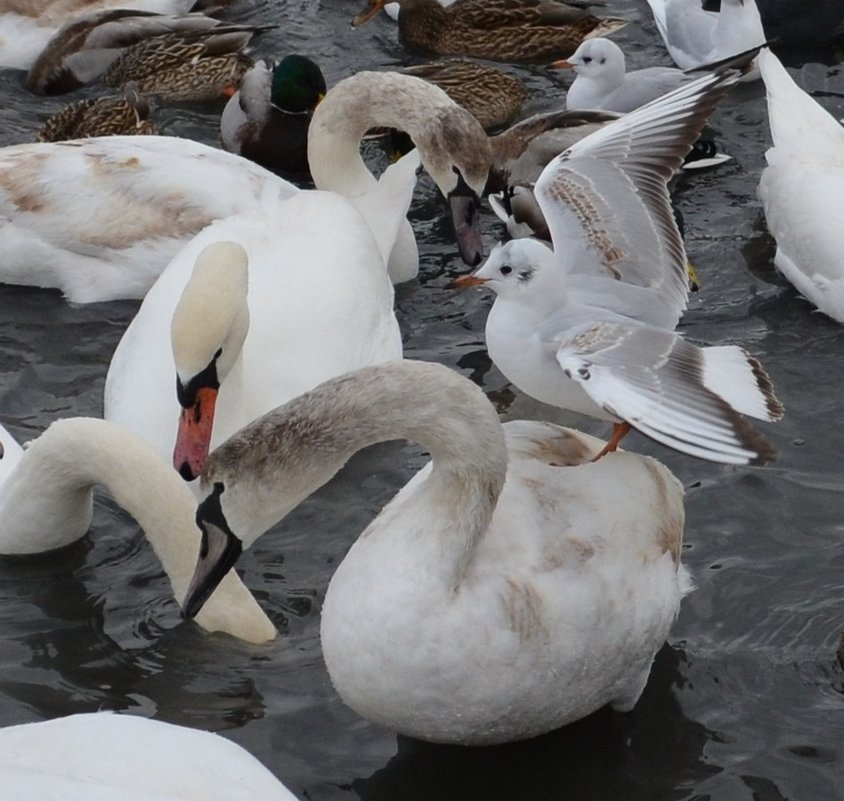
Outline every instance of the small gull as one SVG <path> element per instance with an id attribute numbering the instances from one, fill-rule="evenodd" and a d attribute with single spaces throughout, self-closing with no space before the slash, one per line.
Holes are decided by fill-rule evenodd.
<path id="1" fill-rule="evenodd" d="M 671 57 L 678 66 L 684 69 L 691 69 L 714 63 L 762 44 L 766 38 L 755 0 L 648 0 L 654 19 Z M 743 76 L 743 80 L 758 77 L 758 71 L 753 71 Z"/>
<path id="2" fill-rule="evenodd" d="M 486 325 L 487 346 L 494 363 L 517 387 L 544 402 L 615 423 L 614 435 L 606 450 L 613 450 L 631 426 L 665 445 L 698 457 L 730 464 L 764 463 L 775 457 L 775 449 L 744 419 L 743 414 L 770 422 L 780 419 L 784 411 L 762 366 L 738 346 L 699 348 L 673 331 L 686 304 L 688 290 L 685 253 L 670 204 L 667 185 L 713 108 L 739 74 L 711 73 L 601 128 L 560 155 L 545 168 L 535 187 L 536 198 L 548 224 L 554 250 L 533 239 L 518 239 L 496 247 L 480 270 L 453 283 L 457 286 L 486 285 L 498 294 Z"/>

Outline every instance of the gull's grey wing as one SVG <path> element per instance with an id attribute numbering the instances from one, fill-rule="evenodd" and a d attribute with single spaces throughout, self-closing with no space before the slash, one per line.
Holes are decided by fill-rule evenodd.
<path id="1" fill-rule="evenodd" d="M 761 365 L 737 346 L 701 348 L 687 342 L 677 334 L 653 327 L 604 322 L 577 326 L 559 337 L 556 358 L 566 375 L 579 384 L 599 406 L 655 440 L 686 453 L 713 461 L 733 464 L 764 463 L 774 458 L 775 450 L 741 415 L 747 415 L 769 421 L 778 420 L 784 410 L 774 395 L 770 380 Z"/>
<path id="2" fill-rule="evenodd" d="M 556 253 L 568 272 L 629 283 L 652 291 L 654 305 L 673 310 L 675 324 L 686 305 L 688 289 L 685 251 L 671 207 L 667 184 L 686 156 L 718 101 L 738 78 L 738 71 L 708 74 L 610 123 L 576 143 L 546 166 L 536 183 L 535 194 L 548 226 Z"/>

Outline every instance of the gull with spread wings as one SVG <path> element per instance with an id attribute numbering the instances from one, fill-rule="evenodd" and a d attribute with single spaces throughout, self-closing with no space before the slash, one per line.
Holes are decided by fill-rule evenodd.
<path id="1" fill-rule="evenodd" d="M 700 78 L 618 119 L 578 142 L 549 163 L 535 185 L 535 196 L 548 224 L 554 250 L 534 239 L 517 239 L 496 247 L 481 269 L 452 283 L 456 286 L 484 285 L 498 293 L 486 325 L 487 346 L 494 362 L 509 380 L 535 399 L 614 423 L 614 434 L 605 451 L 613 450 L 631 427 L 674 449 L 705 459 L 731 464 L 764 463 L 775 457 L 775 449 L 743 416 L 776 422 L 784 411 L 761 364 L 739 346 L 697 347 L 673 331 L 686 305 L 688 289 L 685 252 L 670 204 L 667 186 L 716 104 L 740 75 L 733 69 Z"/>

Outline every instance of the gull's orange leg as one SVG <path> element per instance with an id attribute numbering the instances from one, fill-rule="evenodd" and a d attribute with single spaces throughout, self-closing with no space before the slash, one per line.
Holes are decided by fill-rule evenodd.
<path id="1" fill-rule="evenodd" d="M 632 427 L 628 422 L 613 423 L 613 431 L 610 439 L 605 446 L 591 461 L 596 462 L 608 453 L 615 452 L 624 437 L 629 433 Z"/>

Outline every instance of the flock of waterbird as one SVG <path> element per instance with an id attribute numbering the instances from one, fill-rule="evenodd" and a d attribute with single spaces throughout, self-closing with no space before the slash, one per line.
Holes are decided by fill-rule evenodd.
<path id="1" fill-rule="evenodd" d="M 494 137 L 444 90 L 416 76 L 390 72 L 358 72 L 327 90 L 318 66 L 304 58 L 242 68 L 223 121 L 223 140 L 246 157 L 284 146 L 277 170 L 311 177 L 317 189 L 303 189 L 237 154 L 169 136 L 114 136 L 9 146 L 0 151 L 0 280 L 59 289 L 73 302 L 144 298 L 112 357 L 105 384 L 104 419 L 59 419 L 24 450 L 0 429 L 0 554 L 34 554 L 58 548 L 84 536 L 92 519 L 92 487 L 102 483 L 143 528 L 185 611 L 203 627 L 257 643 L 274 639 L 276 629 L 232 569 L 241 551 L 336 474 L 356 451 L 372 443 L 404 438 L 424 445 L 432 458 L 364 531 L 330 579 L 322 611 L 321 644 L 331 680 L 344 702 L 369 720 L 408 735 L 440 742 L 486 744 L 531 737 L 582 717 L 606 704 L 624 712 L 634 707 L 691 582 L 680 560 L 684 522 L 683 487 L 659 461 L 618 448 L 630 427 L 691 456 L 729 464 L 765 464 L 776 450 L 746 418 L 777 422 L 784 410 L 762 365 L 738 345 L 700 348 L 675 331 L 689 292 L 688 263 L 668 189 L 718 102 L 736 82 L 760 74 L 766 86 L 773 143 L 759 187 L 780 270 L 819 310 L 844 323 L 842 228 L 826 223 L 844 184 L 844 131 L 791 77 L 768 49 L 754 0 L 722 0 L 718 13 L 703 9 L 699 0 L 649 0 L 659 30 L 678 67 L 626 72 L 622 49 L 601 34 L 621 24 L 550 0 L 460 0 L 444 8 L 433 0 L 400 0 L 394 8 L 403 42 L 449 54 L 471 41 L 488 55 L 500 35 L 527 60 L 546 59 L 545 46 L 576 72 L 566 111 L 533 117 Z M 420 162 L 449 204 L 459 254 L 477 270 L 453 283 L 495 290 L 485 337 L 492 361 L 513 384 L 540 402 L 614 423 L 609 443 L 547 422 L 523 420 L 503 424 L 479 387 L 442 365 L 403 360 L 392 285 L 415 277 L 420 257 L 407 215 Z M 0 772 L 19 797 L 64 798 L 69 781 L 89 782 L 88 798 L 113 799 L 121 742 L 143 740 L 179 757 L 184 776 L 166 769 L 132 798 L 182 798 L 176 785 L 202 787 L 201 798 L 294 798 L 255 759 L 211 735 L 125 716 L 95 714 L 0 730 Z M 206 31 L 243 44 L 255 31 L 173 2 L 76 21 L 84 46 L 74 51 L 46 0 L 7 13 L 19 35 L 8 65 L 29 69 L 28 85 L 92 80 L 124 57 L 112 37 L 130 30 L 169 39 L 150 64 L 189 41 L 213 52 Z M 375 179 L 360 156 L 361 139 L 378 127 L 402 129 L 416 146 Z M 476 226 L 481 199 L 494 188 L 500 213 L 536 234 L 496 245 L 486 260 Z M 89 745 L 99 740 L 99 766 L 86 765 L 72 744 Z M 231 777 L 202 775 L 210 763 L 232 767 Z M 487 20 L 497 12 L 508 22 L 502 35 Z M 288 120 L 267 122 L 283 101 Z M 359 24 L 385 5 L 372 0 Z"/>

